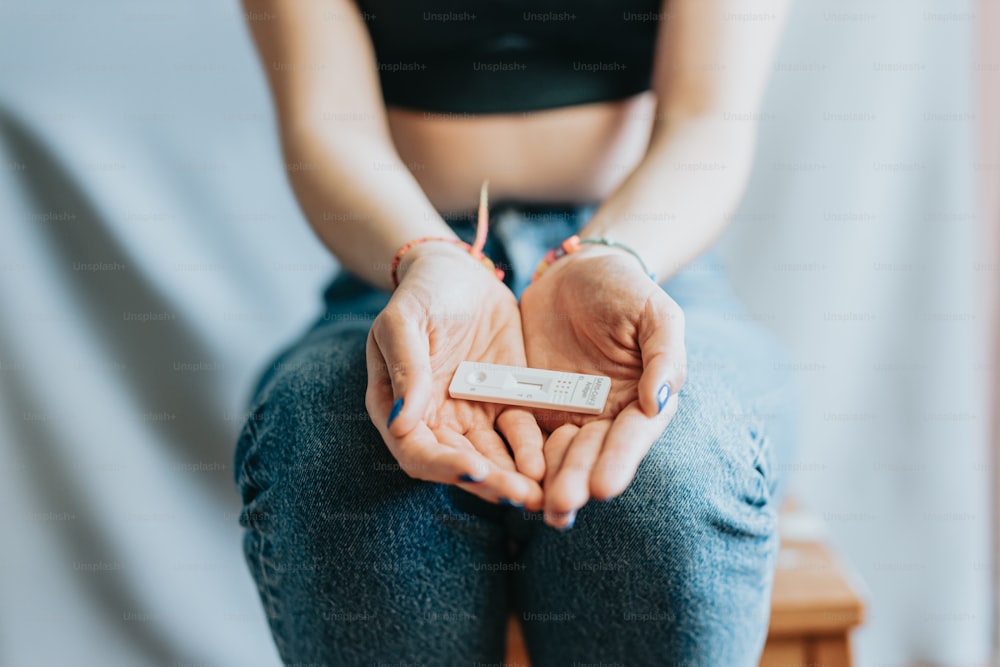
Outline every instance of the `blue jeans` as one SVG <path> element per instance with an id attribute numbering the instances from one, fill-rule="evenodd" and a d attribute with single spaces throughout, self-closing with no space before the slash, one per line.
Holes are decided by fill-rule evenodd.
<path id="1" fill-rule="evenodd" d="M 782 368 L 783 349 L 737 299 L 715 254 L 710 251 L 663 286 L 685 311 L 689 371 L 675 417 L 654 445 L 625 493 L 609 502 L 592 501 L 580 510 L 574 528 L 564 534 L 545 525 L 538 514 L 487 503 L 456 487 L 411 479 L 401 471 L 370 421 L 364 405 L 366 382 L 365 343 L 371 321 L 389 299 L 344 271 L 326 291 L 324 316 L 270 365 L 260 379 L 237 449 L 234 469 L 244 505 L 245 553 L 280 653 L 285 663 L 328 665 L 499 665 L 503 654 L 506 618 L 512 609 L 519 615 L 533 667 L 601 663 L 635 666 L 694 665 L 735 667 L 756 665 L 766 634 L 775 557 L 778 485 L 774 458 L 784 456 L 792 442 L 794 393 Z M 544 251 L 583 226 L 594 207 L 526 206 L 507 203 L 493 208 L 487 252 L 508 273 L 505 279 L 519 295 Z M 447 222 L 468 242 L 474 236 L 474 220 L 454 217 Z"/>

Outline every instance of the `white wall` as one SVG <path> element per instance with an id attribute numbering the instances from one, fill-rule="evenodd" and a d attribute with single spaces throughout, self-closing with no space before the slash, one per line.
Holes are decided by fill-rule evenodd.
<path id="1" fill-rule="evenodd" d="M 996 277 L 996 268 L 977 265 L 974 131 L 978 106 L 974 95 L 976 6 L 968 2 L 870 0 L 866 2 L 811 0 L 797 3 L 761 121 L 762 133 L 754 178 L 725 244 L 738 287 L 754 311 L 782 334 L 791 347 L 806 399 L 798 460 L 787 464 L 801 499 L 825 517 L 836 542 L 870 587 L 870 620 L 858 635 L 861 664 L 895 666 L 920 661 L 952 665 L 986 665 L 990 635 L 989 466 L 987 435 L 991 413 L 985 401 L 991 377 L 975 285 Z"/>

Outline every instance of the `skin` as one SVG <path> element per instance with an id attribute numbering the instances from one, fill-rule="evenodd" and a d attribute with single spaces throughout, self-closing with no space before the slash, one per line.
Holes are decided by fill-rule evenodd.
<path id="1" fill-rule="evenodd" d="M 634 476 L 637 467 L 676 410 L 678 398 L 674 393 L 662 407 L 656 398 L 660 387 L 665 383 L 674 388 L 683 386 L 685 362 L 683 312 L 642 270 L 634 258 L 598 247 L 575 254 L 572 262 L 557 262 L 522 294 L 521 309 L 528 366 L 609 375 L 612 384 L 603 413 L 596 415 L 539 410 L 534 413 L 548 436 L 544 447 L 546 474 L 544 481 L 546 520 L 561 525 L 573 521 L 573 513 L 593 497 L 604 501 L 623 492 Z"/>
<path id="2" fill-rule="evenodd" d="M 244 0 L 246 15 L 274 98 L 289 181 L 314 232 L 346 269 L 380 289 L 392 290 L 388 266 L 400 245 L 420 236 L 455 237 L 441 214 L 474 211 L 482 181 L 489 177 L 491 199 L 601 203 L 581 237 L 609 236 L 636 249 L 662 282 L 712 245 L 728 223 L 749 178 L 761 102 L 787 11 L 788 0 L 666 0 L 659 25 L 651 91 L 623 100 L 531 112 L 451 118 L 383 105 L 371 41 L 357 6 L 349 0 Z M 544 512 L 548 525 L 565 529 L 589 498 L 609 499 L 627 488 L 639 463 L 676 411 L 685 373 L 683 313 L 641 270 L 635 258 L 615 248 L 592 247 L 561 259 L 522 295 L 521 303 L 489 273 L 449 244 L 429 242 L 414 246 L 399 265 L 400 286 L 374 323 L 368 342 L 368 410 L 387 445 L 407 473 L 419 479 L 455 484 L 493 503 L 503 498 Z M 446 385 L 461 360 L 488 361 L 612 375 L 612 397 L 603 415 L 585 418 L 450 399 Z M 668 384 L 672 397 L 660 411 L 656 392 Z M 404 402 L 390 426 L 387 419 L 397 398 Z M 463 473 L 483 480 L 462 482 Z"/>
<path id="3" fill-rule="evenodd" d="M 526 363 L 518 304 L 510 291 L 457 246 L 437 244 L 407 266 L 405 273 L 421 277 L 402 280 L 393 298 L 371 326 L 367 348 L 369 382 L 365 405 L 391 451 L 406 473 L 423 480 L 456 484 L 494 503 L 503 498 L 534 511 L 542 508 L 543 493 L 539 484 L 545 469 L 542 453 L 543 436 L 533 416 L 525 409 L 488 403 L 450 399 L 446 391 L 457 364 L 466 359 L 522 366 Z M 405 397 L 404 409 L 388 426 L 388 417 L 395 397 Z M 460 482 L 463 475 L 477 478 L 478 482 Z M 511 445 L 512 456 L 498 433 Z"/>

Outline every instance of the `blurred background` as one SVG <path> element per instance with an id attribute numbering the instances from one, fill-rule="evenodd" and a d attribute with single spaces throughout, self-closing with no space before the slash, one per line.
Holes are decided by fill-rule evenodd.
<path id="1" fill-rule="evenodd" d="M 337 268 L 302 218 L 288 188 L 265 83 L 236 0 L 115 1 L 1 0 L 0 10 L 0 445 L 0 665 L 278 665 L 278 659 L 241 552 L 231 455 L 252 380 L 268 358 L 318 312 L 321 288 Z M 976 181 L 996 180 L 1000 165 L 980 155 L 980 80 L 1000 71 L 1000 61 L 984 61 L 976 42 L 986 16 L 972 0 L 799 0 L 793 11 L 760 122 L 761 136 L 754 179 L 722 247 L 738 288 L 753 313 L 786 340 L 805 396 L 798 460 L 781 463 L 801 501 L 822 516 L 838 549 L 862 576 L 869 594 L 868 621 L 856 636 L 858 665 L 990 665 L 994 618 L 991 392 L 995 373 L 984 287 L 997 283 L 997 264 L 985 250 Z"/>

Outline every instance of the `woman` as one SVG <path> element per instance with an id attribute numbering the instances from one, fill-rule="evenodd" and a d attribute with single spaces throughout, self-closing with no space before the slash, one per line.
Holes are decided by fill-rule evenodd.
<path id="1" fill-rule="evenodd" d="M 344 269 L 325 294 L 326 313 L 309 332 L 285 351 L 262 378 L 236 454 L 237 477 L 244 500 L 245 550 L 283 660 L 298 664 L 499 664 L 509 610 L 517 608 L 533 664 L 755 665 L 764 641 L 777 540 L 772 444 L 786 427 L 787 389 L 774 377 L 779 348 L 738 302 L 709 250 L 738 202 L 750 172 L 756 118 L 785 12 L 785 1 L 677 0 L 657 3 L 504 3 L 472 8 L 449 2 L 394 4 L 380 0 L 245 0 L 245 9 L 275 100 L 289 178 L 305 216 Z M 458 363 L 467 360 L 608 375 L 613 387 L 603 413 L 595 416 L 451 399 L 447 390 Z M 485 246 L 474 242 L 480 185 L 488 178 L 492 209 Z M 557 258 L 545 252 L 560 246 L 571 251 Z"/>

